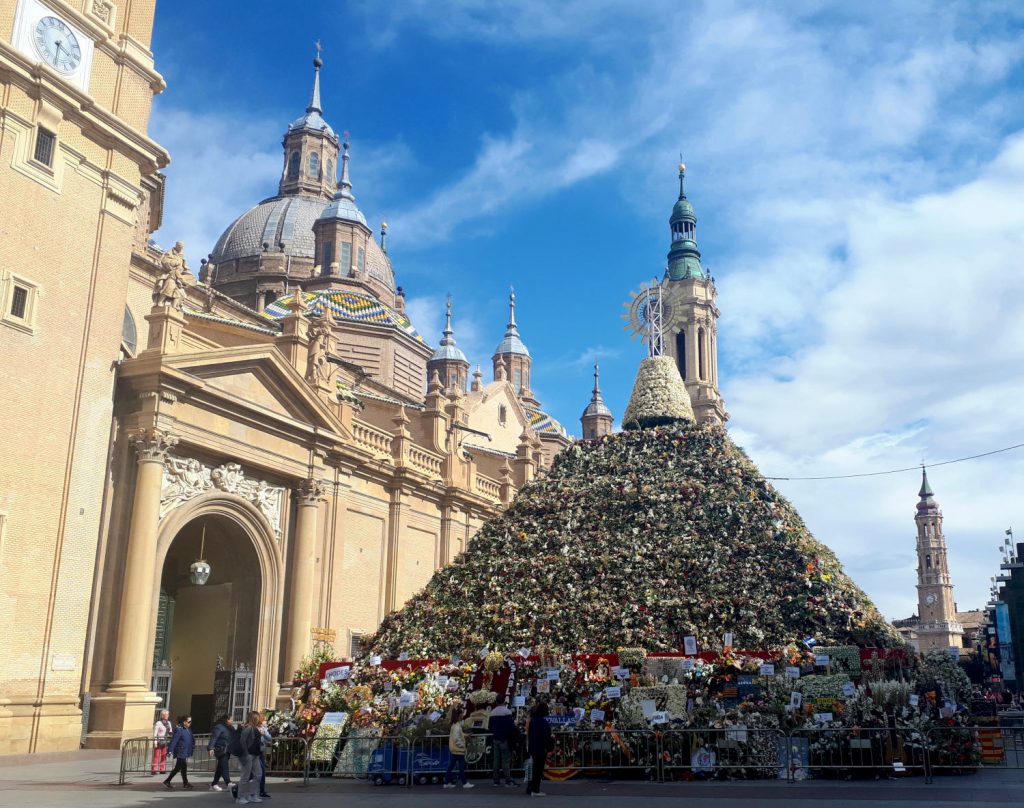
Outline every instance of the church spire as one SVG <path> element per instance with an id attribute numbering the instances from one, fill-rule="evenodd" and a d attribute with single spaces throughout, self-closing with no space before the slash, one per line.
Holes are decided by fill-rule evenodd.
<path id="1" fill-rule="evenodd" d="M 534 397 L 530 387 L 531 359 L 530 354 L 519 333 L 515 316 L 516 298 L 514 288 L 511 287 L 509 297 L 509 318 L 504 337 L 495 350 L 492 360 L 495 380 L 499 375 L 499 366 L 503 368 L 506 378 L 512 383 L 516 393 L 525 404 L 535 407 L 540 406 Z"/>
<path id="2" fill-rule="evenodd" d="M 427 366 L 428 372 L 437 372 L 445 389 L 450 392 L 457 389 L 465 393 L 468 380 L 469 363 L 464 353 L 457 347 L 452 326 L 452 296 L 448 295 L 446 307 L 446 320 L 440 345 L 430 358 Z"/>
<path id="3" fill-rule="evenodd" d="M 668 255 L 667 277 L 671 280 L 680 280 L 688 278 L 704 278 L 705 274 L 700 261 L 701 255 L 696 244 L 696 218 L 693 207 L 685 195 L 685 164 L 680 163 L 678 167 L 680 188 L 678 200 L 675 204 L 670 218 L 671 246 Z"/>
<path id="4" fill-rule="evenodd" d="M 934 495 L 929 483 L 927 475 L 926 467 L 922 464 L 922 481 L 918 496 L 920 500 L 917 506 L 918 510 L 937 509 L 938 506 L 934 499 Z"/>
<path id="5" fill-rule="evenodd" d="M 613 415 L 603 400 L 599 385 L 599 366 L 595 362 L 594 369 L 594 385 L 591 400 L 581 416 L 581 421 L 584 439 L 593 439 L 611 434 L 613 422 Z"/>
<path id="6" fill-rule="evenodd" d="M 310 102 L 306 110 L 307 113 L 317 113 L 322 114 L 322 110 L 320 94 L 320 70 L 324 62 L 320 59 L 321 48 L 320 42 L 318 39 L 316 43 L 317 56 L 313 59 L 314 71 L 314 82 Z"/>
<path id="7" fill-rule="evenodd" d="M 341 178 L 337 196 L 343 198 L 355 201 L 352 191 L 352 185 L 349 176 L 349 154 L 350 144 L 348 138 L 350 133 L 344 132 L 345 139 L 343 143 L 342 166 Z"/>

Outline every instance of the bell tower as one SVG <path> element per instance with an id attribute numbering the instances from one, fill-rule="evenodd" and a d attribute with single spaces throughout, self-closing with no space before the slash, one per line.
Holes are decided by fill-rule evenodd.
<path id="1" fill-rule="evenodd" d="M 712 278 L 702 267 L 696 240 L 696 218 L 693 207 L 685 193 L 685 165 L 679 164 L 680 191 L 670 218 L 671 242 L 664 285 L 666 310 L 672 313 L 668 319 L 663 351 L 674 358 L 689 395 L 698 421 L 722 424 L 729 418 L 718 390 L 717 363 L 717 323 L 720 313 L 716 305 L 717 292 Z"/>
<path id="2" fill-rule="evenodd" d="M 952 580 L 949 573 L 946 546 L 942 528 L 943 518 L 928 481 L 926 470 L 922 468 L 922 479 L 915 519 L 917 530 L 919 622 L 918 631 L 920 653 L 925 653 L 931 650 L 962 646 L 962 626 L 957 622 Z"/>

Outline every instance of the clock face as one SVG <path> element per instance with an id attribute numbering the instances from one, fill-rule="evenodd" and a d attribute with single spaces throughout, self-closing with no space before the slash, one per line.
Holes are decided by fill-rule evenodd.
<path id="1" fill-rule="evenodd" d="M 932 605 L 937 601 L 937 596 L 933 593 L 929 593 L 926 597 L 926 602 L 928 605 Z"/>
<path id="2" fill-rule="evenodd" d="M 61 20 L 53 16 L 44 16 L 37 24 L 33 33 L 33 42 L 38 53 L 46 63 L 62 74 L 72 74 L 82 62 L 82 50 L 72 30 Z"/>

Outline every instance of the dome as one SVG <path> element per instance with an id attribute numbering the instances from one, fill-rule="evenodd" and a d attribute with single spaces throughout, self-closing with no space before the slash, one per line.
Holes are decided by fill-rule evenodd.
<path id="1" fill-rule="evenodd" d="M 441 344 L 435 351 L 431 357 L 430 362 L 445 361 L 456 361 L 469 364 L 468 360 L 462 350 L 453 344 L 447 345 Z"/>
<path id="2" fill-rule="evenodd" d="M 319 218 L 323 219 L 349 221 L 358 223 L 366 227 L 366 219 L 351 196 L 344 196 L 339 192 L 323 210 Z"/>
<path id="3" fill-rule="evenodd" d="M 502 340 L 495 350 L 495 354 L 516 354 L 529 357 L 530 355 L 517 330 L 507 332 Z"/>
<path id="4" fill-rule="evenodd" d="M 289 125 L 288 130 L 290 132 L 302 130 L 314 131 L 325 135 L 337 140 L 337 136 L 331 127 L 324 119 L 318 110 L 313 109 L 308 111 Z"/>
<path id="5" fill-rule="evenodd" d="M 548 414 L 538 409 L 533 409 L 524 407 L 524 411 L 528 417 L 530 426 L 538 435 L 549 435 L 564 438 L 568 438 L 568 434 L 564 427 L 555 419 Z"/>
<path id="6" fill-rule="evenodd" d="M 582 415 L 583 417 L 592 416 L 602 416 L 613 417 L 611 412 L 603 400 L 597 399 L 599 400 L 592 400 L 585 409 Z"/>
<path id="7" fill-rule="evenodd" d="M 687 198 L 680 198 L 675 204 L 670 218 L 670 222 L 683 218 L 696 219 L 693 207 Z"/>
<path id="8" fill-rule="evenodd" d="M 324 208 L 325 202 L 321 197 L 302 195 L 291 195 L 274 197 L 263 201 L 240 216 L 227 228 L 218 240 L 212 254 L 211 261 L 216 264 L 226 261 L 255 257 L 262 253 L 264 243 L 268 244 L 271 251 L 283 250 L 285 255 L 313 259 L 315 255 L 315 245 L 312 227 Z"/>

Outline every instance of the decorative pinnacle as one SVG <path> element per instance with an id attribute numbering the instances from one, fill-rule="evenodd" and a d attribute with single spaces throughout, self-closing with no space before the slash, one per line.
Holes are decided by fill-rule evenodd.
<path id="1" fill-rule="evenodd" d="M 446 323 L 441 344 L 445 346 L 455 346 L 456 342 L 453 336 L 453 330 L 451 325 L 452 311 L 452 297 L 449 293 L 447 297 L 446 316 Z"/>
<path id="2" fill-rule="evenodd" d="M 933 492 L 930 486 L 927 476 L 926 468 L 922 463 L 922 484 L 919 493 L 919 497 L 923 499 L 933 497 Z"/>
<path id="3" fill-rule="evenodd" d="M 680 162 L 678 168 L 679 174 L 680 188 L 679 199 L 681 200 L 686 198 L 685 195 L 684 185 L 685 175 L 685 164 L 682 162 Z M 680 159 L 682 159 L 682 155 L 680 155 Z"/>
<path id="4" fill-rule="evenodd" d="M 342 162 L 342 174 L 338 194 L 340 197 L 349 199 L 354 202 L 355 200 L 352 190 L 352 185 L 349 176 L 349 151 L 350 147 L 349 138 L 349 132 L 345 130 L 344 135 Z"/>
<path id="5" fill-rule="evenodd" d="M 320 55 L 322 48 L 319 38 L 315 44 L 317 54 L 313 61 L 315 71 L 313 88 L 309 105 L 307 108 L 307 113 L 317 112 L 322 113 L 320 93 L 320 68 L 324 65 Z"/>
<path id="6" fill-rule="evenodd" d="M 509 304 L 510 312 L 510 318 L 507 327 L 509 330 L 516 329 L 515 314 L 515 296 L 514 287 L 510 286 Z"/>
<path id="7" fill-rule="evenodd" d="M 599 378 L 599 365 L 595 362 L 594 369 L 594 384 L 593 393 L 595 399 L 600 397 Z"/>
<path id="8" fill-rule="evenodd" d="M 386 221 L 382 220 L 380 227 L 380 244 L 382 251 L 385 255 L 387 254 L 386 243 L 386 236 L 388 229 L 388 225 Z"/>

